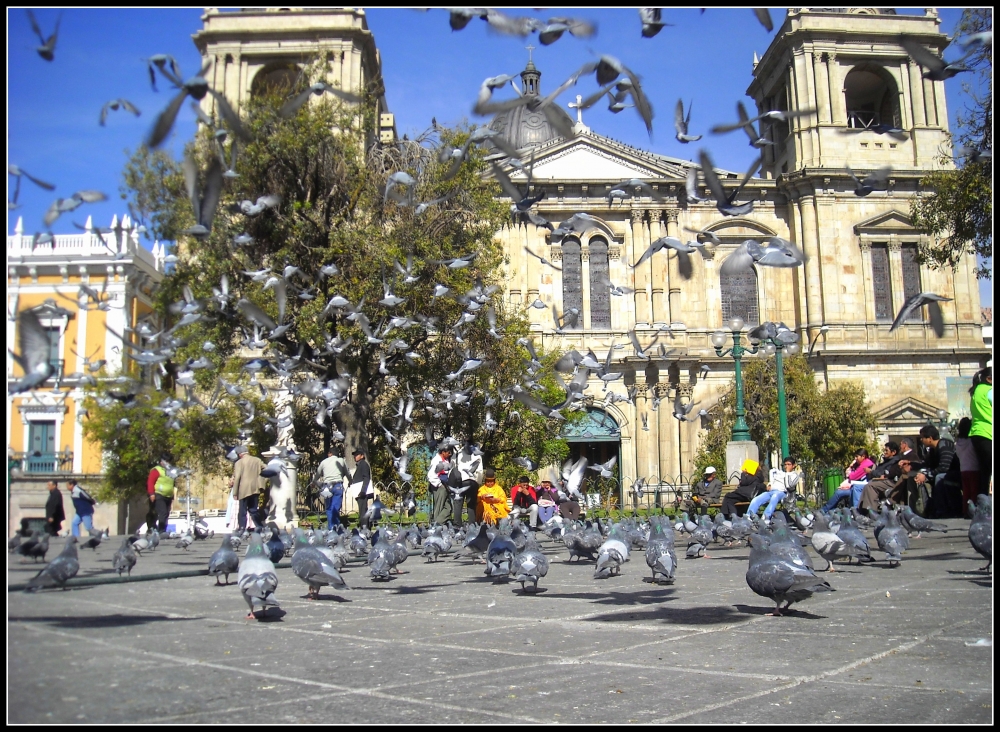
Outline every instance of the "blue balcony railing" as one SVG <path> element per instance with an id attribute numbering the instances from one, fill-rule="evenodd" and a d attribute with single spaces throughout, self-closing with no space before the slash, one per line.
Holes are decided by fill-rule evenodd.
<path id="1" fill-rule="evenodd" d="M 31 474 L 60 473 L 72 472 L 74 454 L 70 451 L 56 452 L 48 452 L 34 451 L 28 452 L 15 453 L 14 458 L 19 461 L 24 473 Z"/>

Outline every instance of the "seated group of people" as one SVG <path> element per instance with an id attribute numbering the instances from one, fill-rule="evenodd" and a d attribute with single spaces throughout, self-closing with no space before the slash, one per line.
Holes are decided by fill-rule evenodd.
<path id="1" fill-rule="evenodd" d="M 796 470 L 796 461 L 789 456 L 784 458 L 782 470 L 772 469 L 766 483 L 763 470 L 757 461 L 748 459 L 743 463 L 739 482 L 736 489 L 722 497 L 723 484 L 718 478 L 714 467 L 708 466 L 704 472 L 704 479 L 693 486 L 691 498 L 686 502 L 687 511 L 697 511 L 719 503 L 721 497 L 721 510 L 724 515 L 731 515 L 737 512 L 737 504 L 749 502 L 748 512 L 755 513 L 764 505 L 764 519 L 768 521 L 789 494 L 793 494 L 801 478 L 801 473 Z"/>
<path id="2" fill-rule="evenodd" d="M 578 501 L 562 499 L 550 480 L 542 480 L 538 486 L 531 486 L 528 476 L 520 476 L 516 484 L 511 488 L 510 499 L 512 507 L 509 511 L 507 505 L 507 496 L 504 490 L 496 481 L 495 471 L 487 468 L 484 473 L 484 485 L 479 489 L 477 517 L 479 521 L 494 525 L 507 516 L 517 518 L 526 514 L 529 518 L 529 526 L 533 531 L 550 519 L 558 509 L 562 516 L 572 519 L 580 518 L 581 508 Z"/>

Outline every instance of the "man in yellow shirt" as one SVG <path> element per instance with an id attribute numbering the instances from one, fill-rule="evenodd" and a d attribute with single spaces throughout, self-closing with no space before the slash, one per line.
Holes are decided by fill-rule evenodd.
<path id="1" fill-rule="evenodd" d="M 509 513 L 506 503 L 507 495 L 503 488 L 496 482 L 494 469 L 488 467 L 484 472 L 484 485 L 479 489 L 478 496 L 477 516 L 480 521 L 494 526 Z"/>

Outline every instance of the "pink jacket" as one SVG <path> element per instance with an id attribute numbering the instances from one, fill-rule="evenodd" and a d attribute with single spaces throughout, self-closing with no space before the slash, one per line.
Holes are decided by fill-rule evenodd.
<path id="1" fill-rule="evenodd" d="M 867 468 L 874 467 L 874 463 L 870 459 L 866 458 L 859 463 L 858 467 L 848 473 L 847 478 L 852 481 L 858 481 L 867 480 Z"/>

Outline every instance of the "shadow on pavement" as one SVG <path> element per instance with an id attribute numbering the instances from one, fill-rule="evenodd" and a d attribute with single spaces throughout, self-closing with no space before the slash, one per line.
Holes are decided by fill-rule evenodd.
<path id="1" fill-rule="evenodd" d="M 175 618 L 145 614 L 141 615 L 125 615 L 117 614 L 113 615 L 64 617 L 60 616 L 40 616 L 24 617 L 12 616 L 8 618 L 9 622 L 40 623 L 46 623 L 56 627 L 68 629 L 92 629 L 126 627 L 144 625 L 159 622 L 175 622 L 182 621 L 203 620 L 203 617 L 195 617 Z"/>

